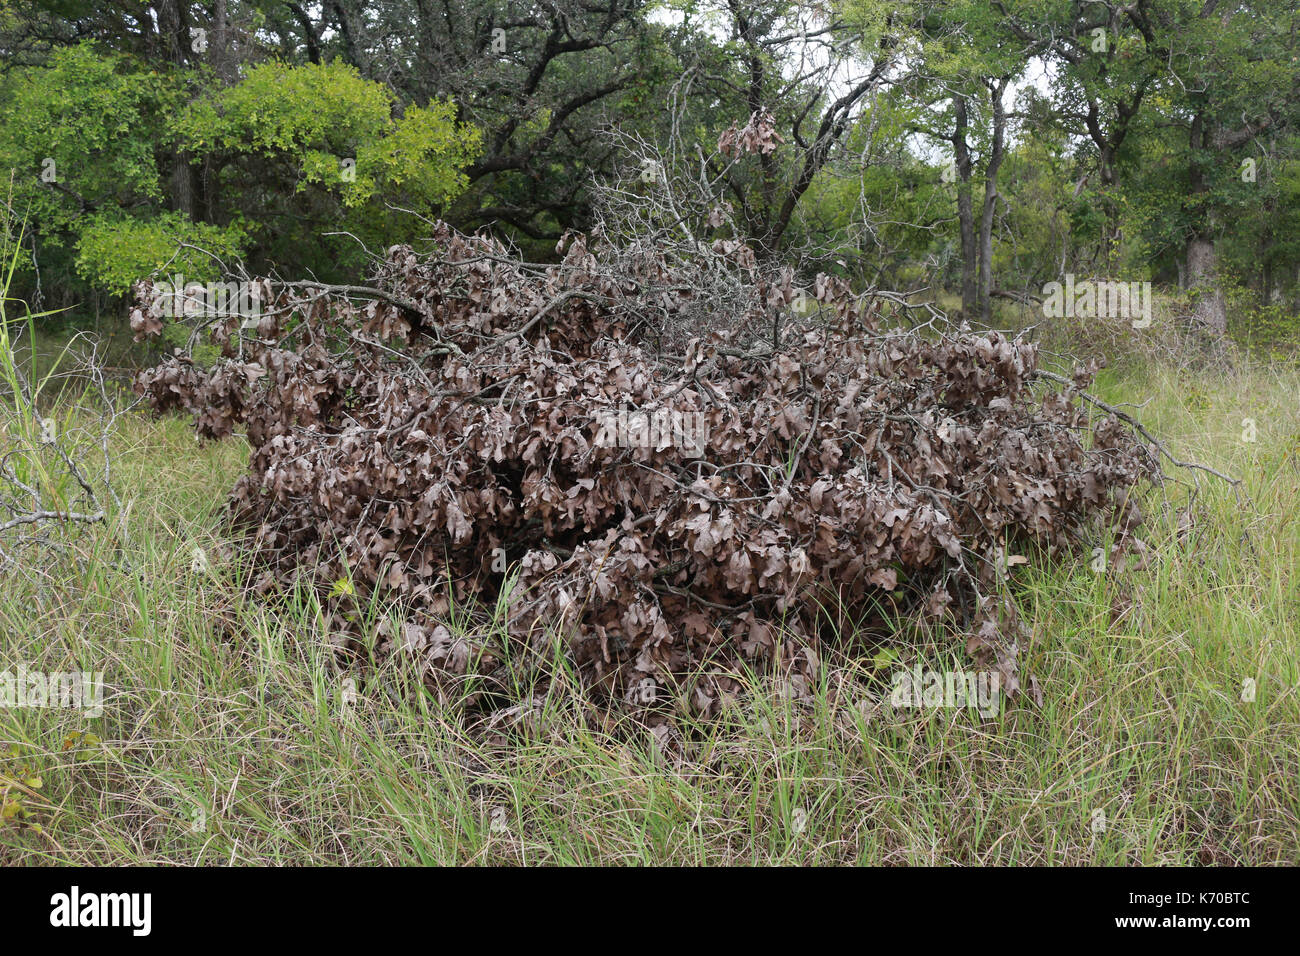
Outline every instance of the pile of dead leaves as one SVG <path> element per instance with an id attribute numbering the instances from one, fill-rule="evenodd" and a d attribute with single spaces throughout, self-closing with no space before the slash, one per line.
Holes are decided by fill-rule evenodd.
<path id="1" fill-rule="evenodd" d="M 1141 521 L 1128 490 L 1155 473 L 1152 453 L 1113 418 L 1090 419 L 1073 393 L 1035 386 L 1036 348 L 1000 335 L 886 330 L 876 307 L 835 279 L 820 275 L 808 291 L 818 310 L 789 308 L 798 293 L 789 271 L 755 278 L 746 322 L 666 356 L 652 347 L 654 326 L 691 305 L 696 292 L 652 260 L 613 275 L 583 237 L 570 238 L 557 265 L 529 268 L 491 240 L 440 228 L 431 256 L 393 247 L 368 288 L 259 282 L 260 316 L 220 316 L 208 330 L 226 358 L 206 369 L 179 355 L 141 375 L 136 387 L 159 409 L 193 413 L 201 437 L 219 438 L 242 426 L 252 449 L 250 468 L 231 493 L 231 507 L 265 594 L 305 580 L 322 594 L 341 651 L 361 648 L 357 608 L 374 597 L 402 609 L 401 622 L 380 625 L 379 651 L 413 654 L 426 664 L 427 683 L 477 708 L 518 706 L 511 689 L 545 680 L 558 643 L 597 700 L 653 711 L 675 706 L 710 715 L 737 692 L 736 664 L 782 662 L 794 694 L 809 690 L 821 643 L 833 635 L 876 633 L 909 618 L 949 625 L 966 635 L 969 651 L 1015 694 L 1022 629 L 1006 590 L 1008 567 L 1030 557 L 1086 553 L 1107 526 L 1123 541 Z M 142 334 L 161 328 L 159 300 L 145 284 L 133 323 Z M 479 607 L 482 626 L 446 626 L 450 610 Z"/>

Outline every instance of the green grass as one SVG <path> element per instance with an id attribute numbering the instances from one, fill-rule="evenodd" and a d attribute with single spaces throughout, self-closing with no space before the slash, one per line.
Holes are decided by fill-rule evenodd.
<path id="1" fill-rule="evenodd" d="M 1138 414 L 1173 452 L 1245 477 L 1246 508 L 1223 483 L 1203 478 L 1188 532 L 1176 535 L 1174 510 L 1188 501 L 1181 486 L 1145 502 L 1154 556 L 1147 568 L 1093 574 L 1088 558 L 1053 568 L 1017 567 L 1014 580 L 1034 638 L 1021 660 L 1042 686 L 1042 707 L 1021 700 L 991 719 L 964 709 L 896 710 L 888 705 L 889 668 L 846 652 L 825 662 L 810 704 L 789 700 L 778 677 L 751 675 L 743 702 L 714 723 L 678 719 L 681 736 L 662 744 L 629 724 L 596 730 L 573 686 L 558 681 L 534 719 L 488 740 L 433 696 L 383 692 L 410 683 L 395 667 L 360 685 L 356 703 L 345 707 L 319 607 L 302 594 L 275 606 L 239 600 L 230 568 L 217 558 L 225 494 L 246 463 L 241 441 L 199 447 L 184 422 L 128 418 L 113 448 L 129 544 L 109 525 L 84 531 L 74 559 L 6 580 L 0 596 L 0 668 L 104 670 L 109 695 L 99 719 L 60 709 L 0 709 L 0 802 L 16 809 L 0 827 L 0 864 L 611 863 L 1165 864 L 1300 863 L 1300 677 L 1296 572 L 1300 564 L 1300 377 L 1260 370 L 1240 377 L 1191 379 L 1162 372 L 1100 382 L 1103 398 L 1148 403 Z M 956 640 L 899 648 L 900 664 L 967 668 Z M 192 569 L 195 546 L 212 558 L 211 573 Z M 1258 442 L 1240 440 L 1246 417 L 1257 421 Z M 1255 681 L 1254 700 L 1242 700 L 1245 680 Z"/>

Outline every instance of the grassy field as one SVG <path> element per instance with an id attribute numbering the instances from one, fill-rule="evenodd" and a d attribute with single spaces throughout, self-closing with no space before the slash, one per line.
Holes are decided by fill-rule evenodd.
<path id="1" fill-rule="evenodd" d="M 1241 476 L 1247 506 L 1222 482 L 1204 479 L 1180 534 L 1175 510 L 1188 503 L 1186 487 L 1172 484 L 1148 502 L 1147 538 L 1155 553 L 1147 568 L 1094 572 L 1086 555 L 1073 566 L 1015 569 L 1015 585 L 1035 638 L 1021 659 L 1043 688 L 1041 708 L 1021 699 L 990 719 L 968 709 L 895 709 L 888 704 L 890 665 L 847 647 L 826 659 L 812 704 L 792 702 L 773 678 L 749 674 L 746 701 L 715 723 L 680 722 L 682 747 L 665 746 L 631 726 L 592 730 L 572 686 L 553 686 L 539 718 L 501 741 L 473 733 L 458 712 L 427 696 L 384 693 L 405 675 L 367 682 L 348 705 L 315 603 L 304 595 L 273 607 L 238 601 L 229 568 L 216 561 L 225 495 L 247 460 L 242 441 L 200 447 L 184 421 L 130 418 L 117 435 L 114 453 L 128 545 L 107 526 L 78 538 L 78 559 L 5 580 L 0 597 L 0 669 L 101 670 L 108 689 L 102 717 L 61 709 L 0 709 L 0 864 L 744 863 L 985 864 L 1259 864 L 1300 862 L 1300 613 L 1296 596 L 1300 561 L 1300 375 L 1273 371 L 1198 380 L 1163 371 L 1102 380 L 1104 398 L 1146 404 L 1137 414 L 1175 453 Z M 897 666 L 967 667 L 958 640 L 937 638 L 928 647 L 899 646 Z M 193 568 L 195 547 L 214 557 L 211 570 Z M 1256 420 L 1257 442 L 1242 441 L 1242 418 Z"/>

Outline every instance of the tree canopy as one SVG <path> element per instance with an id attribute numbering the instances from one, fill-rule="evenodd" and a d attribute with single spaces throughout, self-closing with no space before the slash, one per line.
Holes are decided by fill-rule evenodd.
<path id="1" fill-rule="evenodd" d="M 821 0 L 812 4 L 773 0 L 449 0 L 136 2 L 107 5 L 69 0 L 11 0 L 0 6 L 0 166 L 10 177 L 8 202 L 28 224 L 30 251 L 15 290 L 72 305 L 92 294 L 114 300 L 139 276 L 168 269 L 203 278 L 234 257 L 256 270 L 345 282 L 394 242 L 418 242 L 434 218 L 464 230 L 484 229 L 544 261 L 565 231 L 592 229 L 602 189 L 652 167 L 700 201 L 699 239 L 743 238 L 764 258 L 787 261 L 803 272 L 830 269 L 862 288 L 951 290 L 965 315 L 987 320 L 998 296 L 1030 296 L 1066 272 L 1162 283 L 1185 290 L 1206 327 L 1224 330 L 1226 298 L 1246 293 L 1259 308 L 1300 306 L 1300 188 L 1296 130 L 1300 60 L 1296 7 L 1288 0 L 1137 0 L 1131 3 L 1060 0 Z M 746 136 L 764 138 L 758 151 L 729 148 Z"/>

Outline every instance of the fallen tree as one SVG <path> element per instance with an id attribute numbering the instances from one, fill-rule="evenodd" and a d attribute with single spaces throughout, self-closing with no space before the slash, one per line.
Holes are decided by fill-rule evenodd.
<path id="1" fill-rule="evenodd" d="M 996 669 L 1008 695 L 1019 689 L 1017 650 L 1024 632 L 1004 584 L 1009 564 L 1090 550 L 1107 527 L 1124 548 L 1142 520 L 1130 489 L 1158 474 L 1153 450 L 1112 414 L 1093 420 L 1075 398 L 1095 368 L 1036 389 L 1037 349 L 999 334 L 885 326 L 881 298 L 854 296 L 843 282 L 823 275 L 802 292 L 789 269 L 763 273 L 740 243 L 715 243 L 711 252 L 750 279 L 739 320 L 697 337 L 662 334 L 709 306 L 708 292 L 652 255 L 625 256 L 568 236 L 558 265 L 530 268 L 490 238 L 462 236 L 439 224 L 431 256 L 395 246 L 367 287 L 257 281 L 258 316 L 218 315 L 205 328 L 225 357 L 208 369 L 179 354 L 141 375 L 136 386 L 159 412 L 178 408 L 194 415 L 200 437 L 221 438 L 244 426 L 253 454 L 229 502 L 265 594 L 301 581 L 319 590 L 342 650 L 361 649 L 356 602 L 373 595 L 403 608 L 401 628 L 382 624 L 378 651 L 410 653 L 427 663 L 427 682 L 477 707 L 507 707 L 522 666 L 544 677 L 557 638 L 595 697 L 633 707 L 661 708 L 668 701 L 711 715 L 738 689 L 733 665 L 784 660 L 787 674 L 808 686 L 817 656 L 789 654 L 791 642 L 813 648 L 828 634 L 880 633 L 896 620 L 948 621 L 980 664 Z M 132 321 L 139 337 L 162 331 L 168 300 L 144 283 Z M 505 627 L 448 628 L 448 612 L 466 606 L 504 609 Z M 791 309 L 802 295 L 816 308 Z"/>

